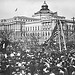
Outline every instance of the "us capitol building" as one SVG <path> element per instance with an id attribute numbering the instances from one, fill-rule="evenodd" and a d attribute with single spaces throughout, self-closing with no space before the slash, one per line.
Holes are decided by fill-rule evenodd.
<path id="1" fill-rule="evenodd" d="M 33 14 L 32 18 L 27 17 L 23 16 L 16 16 L 12 18 L 6 19 L 1 19 L 0 22 L 0 30 L 4 30 L 13 31 L 14 33 L 14 38 L 19 38 L 23 36 L 28 36 L 28 37 L 32 34 L 34 36 L 40 37 L 39 38 L 39 42 L 42 43 L 48 39 L 50 37 L 55 25 L 56 25 L 56 20 L 54 19 L 60 19 L 64 20 L 66 18 L 64 16 L 60 16 L 56 13 L 58 12 L 52 12 L 48 7 L 48 6 L 45 1 L 44 1 L 43 5 L 42 5 L 40 10 L 38 12 L 34 13 L 34 16 Z M 68 24 L 68 28 L 73 30 L 73 24 L 69 23 L 66 23 L 67 26 Z"/>

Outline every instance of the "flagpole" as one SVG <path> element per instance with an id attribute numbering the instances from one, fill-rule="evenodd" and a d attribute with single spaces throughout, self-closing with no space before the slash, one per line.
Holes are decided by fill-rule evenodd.
<path id="1" fill-rule="evenodd" d="M 58 22 L 57 24 L 58 28 L 58 33 L 59 43 L 60 53 L 61 51 L 61 41 L 60 32 L 60 28 Z M 58 21 L 59 23 L 59 20 Z"/>
<path id="2" fill-rule="evenodd" d="M 61 30 L 63 38 L 64 46 L 65 50 L 67 50 L 66 45 L 65 36 L 64 35 L 63 28 L 61 22 L 60 20 L 60 22 Z"/>
<path id="3" fill-rule="evenodd" d="M 16 7 L 15 12 L 15 16 L 17 16 L 18 7 L 17 9 Z"/>

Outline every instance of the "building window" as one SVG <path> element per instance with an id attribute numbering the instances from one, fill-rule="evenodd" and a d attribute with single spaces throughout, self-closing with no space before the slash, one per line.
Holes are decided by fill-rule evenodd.
<path id="1" fill-rule="evenodd" d="M 22 20 L 25 21 L 25 19 Z"/>
<path id="2" fill-rule="evenodd" d="M 15 17 L 14 20 L 17 20 Z"/>
<path id="3" fill-rule="evenodd" d="M 75 30 L 75 26 L 72 26 L 72 30 Z"/>
<path id="4" fill-rule="evenodd" d="M 33 30 L 34 32 L 34 28 L 33 26 Z"/>
<path id="5" fill-rule="evenodd" d="M 23 33 L 25 37 L 25 30 Z"/>
<path id="6" fill-rule="evenodd" d="M 27 32 L 27 28 L 26 26 L 26 30 Z"/>
<path id="7" fill-rule="evenodd" d="M 39 37 L 39 33 L 38 31 L 38 35 Z"/>
<path id="8" fill-rule="evenodd" d="M 27 22 L 27 19 L 26 20 Z"/>
<path id="9" fill-rule="evenodd" d="M 37 36 L 37 33 L 35 33 L 35 36 Z"/>
<path id="10" fill-rule="evenodd" d="M 43 35 L 44 37 L 44 33 L 43 31 Z"/>
<path id="11" fill-rule="evenodd" d="M 34 32 L 33 35 L 34 37 Z"/>
<path id="12" fill-rule="evenodd" d="M 69 25 L 68 27 L 69 31 L 71 29 L 71 25 Z"/>
<path id="13" fill-rule="evenodd" d="M 39 27 L 38 25 L 38 29 L 39 31 Z"/>
<path id="14" fill-rule="evenodd" d="M 46 31 L 46 35 L 47 37 L 47 33 Z"/>
<path id="15" fill-rule="evenodd" d="M 35 27 L 35 32 L 37 29 L 37 27 Z"/>
<path id="16" fill-rule="evenodd" d="M 0 21 L 3 22 L 3 20 Z"/>

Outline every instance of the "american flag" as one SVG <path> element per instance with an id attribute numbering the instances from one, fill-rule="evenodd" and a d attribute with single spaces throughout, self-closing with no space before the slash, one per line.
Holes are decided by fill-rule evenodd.
<path id="1" fill-rule="evenodd" d="M 57 31 L 60 29 L 59 22 L 60 21 L 58 21 L 55 26 L 52 32 L 51 37 L 44 43 L 47 43 L 50 48 L 54 49 L 58 49 L 59 47 L 59 45 L 57 43 L 57 39 L 59 32 Z M 59 29 L 58 28 L 59 25 Z"/>
<path id="2" fill-rule="evenodd" d="M 50 39 L 51 39 L 55 38 L 58 34 L 58 25 L 56 24 L 53 31 L 51 36 Z"/>
<path id="3" fill-rule="evenodd" d="M 51 36 L 45 43 L 49 42 L 54 40 L 55 36 L 56 38 L 58 34 L 58 25 L 56 24 L 52 32 Z"/>

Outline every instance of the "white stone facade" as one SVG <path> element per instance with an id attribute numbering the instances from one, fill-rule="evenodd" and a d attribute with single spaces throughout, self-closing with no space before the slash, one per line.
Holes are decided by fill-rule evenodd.
<path id="1" fill-rule="evenodd" d="M 53 12 L 48 9 L 48 5 L 46 3 L 45 1 L 40 10 L 40 12 L 39 10 L 36 14 L 35 12 L 32 18 L 31 18 L 23 16 L 16 16 L 12 18 L 8 19 L 1 19 L 0 22 L 0 30 L 9 30 L 10 31 L 11 30 L 15 32 L 16 34 L 15 35 L 16 37 L 25 36 L 29 36 L 31 34 L 39 37 L 39 42 L 42 43 L 48 39 L 51 35 L 52 31 L 53 30 L 55 25 L 56 25 L 56 20 L 54 19 L 64 19 L 66 18 L 62 16 L 58 16 L 57 12 Z M 39 18 L 36 17 L 40 16 L 39 17 Z"/>

